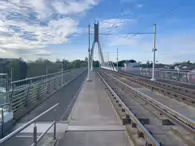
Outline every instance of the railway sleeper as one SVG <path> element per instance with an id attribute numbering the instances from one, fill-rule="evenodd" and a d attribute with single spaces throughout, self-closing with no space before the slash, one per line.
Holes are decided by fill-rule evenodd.
<path id="1" fill-rule="evenodd" d="M 129 79 L 132 81 L 140 84 L 143 85 L 148 88 L 152 90 L 150 91 L 157 90 L 155 91 L 160 91 L 161 93 L 165 93 L 165 90 L 160 88 L 155 87 L 151 85 L 149 85 L 143 82 L 137 80 Z M 167 87 L 178 90 L 182 90 L 186 92 L 190 92 L 188 90 L 181 88 L 179 88 L 172 86 L 159 83 L 155 83 L 155 84 L 160 85 L 164 87 Z M 167 95 L 171 95 L 172 94 L 176 97 L 178 97 L 178 95 L 174 93 L 170 92 L 167 92 L 166 96 Z M 193 99 L 191 102 L 192 104 L 195 103 L 195 102 Z M 187 99 L 183 99 L 181 100 L 185 100 Z M 194 91 L 193 94 L 195 94 Z M 148 83 L 150 83 L 149 81 Z M 153 81 L 152 83 L 154 83 Z"/>
<path id="2" fill-rule="evenodd" d="M 122 120 L 122 124 L 124 125 L 131 124 L 132 121 L 129 117 L 128 119 L 126 116 L 121 118 Z"/>
<path id="3" fill-rule="evenodd" d="M 185 130 L 186 129 L 175 127 L 171 127 L 171 132 L 177 136 L 181 139 L 189 146 L 194 146 L 195 144 L 194 135 L 193 135 Z"/>
<path id="4" fill-rule="evenodd" d="M 170 126 L 175 125 L 175 124 L 168 119 L 161 119 L 162 123 L 162 125 Z"/>
<path id="5" fill-rule="evenodd" d="M 135 127 L 130 126 L 132 125 L 126 125 L 127 133 L 128 133 L 130 138 L 135 146 L 153 146 L 151 145 L 147 145 L 145 144 L 150 144 L 149 140 L 148 142 L 144 137 L 138 137 L 138 132 L 139 130 Z"/>
<path id="6" fill-rule="evenodd" d="M 150 119 L 148 118 L 138 118 L 138 119 L 143 125 L 150 124 Z"/>

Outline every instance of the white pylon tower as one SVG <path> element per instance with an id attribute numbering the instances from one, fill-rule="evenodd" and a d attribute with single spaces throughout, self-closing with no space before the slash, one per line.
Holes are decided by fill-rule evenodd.
<path id="1" fill-rule="evenodd" d="M 96 22 L 94 24 L 94 40 L 92 45 L 91 54 L 91 71 L 93 71 L 93 61 L 94 47 L 96 42 L 98 45 L 98 53 L 100 57 L 100 64 L 103 65 L 104 64 L 104 60 L 103 56 L 100 42 L 99 37 L 99 24 L 100 23 Z"/>

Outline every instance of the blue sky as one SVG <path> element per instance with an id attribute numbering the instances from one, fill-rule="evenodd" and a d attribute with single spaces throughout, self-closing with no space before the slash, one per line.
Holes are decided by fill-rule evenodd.
<path id="1" fill-rule="evenodd" d="M 136 35 L 128 34 L 139 32 L 144 33 L 153 32 L 153 24 L 157 23 L 157 58 L 158 62 L 170 63 L 190 60 L 195 63 L 195 19 L 194 15 L 195 5 L 195 0 L 165 0 L 161 1 L 153 0 L 0 0 L 0 57 L 21 57 L 27 60 L 34 60 L 38 58 L 44 58 L 52 60 L 60 59 L 64 58 L 70 60 L 87 58 L 87 26 L 89 23 L 92 27 L 95 19 L 100 22 L 100 32 L 109 34 L 111 35 L 101 35 L 100 37 L 102 49 L 105 60 L 109 60 L 116 61 L 116 49 L 119 48 L 119 59 L 134 59 L 138 61 L 145 62 L 152 59 L 153 38 L 153 34 Z M 97 46 L 95 48 L 95 59 L 98 59 Z"/>

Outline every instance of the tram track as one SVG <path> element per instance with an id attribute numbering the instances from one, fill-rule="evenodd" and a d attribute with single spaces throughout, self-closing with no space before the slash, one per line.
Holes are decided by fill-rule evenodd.
<path id="1" fill-rule="evenodd" d="M 157 101 L 147 96 L 133 88 L 126 83 L 118 79 L 112 74 L 110 74 L 105 71 L 100 71 L 99 74 L 103 81 L 106 87 L 108 88 L 111 95 L 111 99 L 114 104 L 116 108 L 121 108 L 126 115 L 128 113 L 131 123 L 131 127 L 133 127 L 133 123 L 137 125 L 137 129 L 138 137 L 142 134 L 142 138 L 145 138 L 145 143 L 149 145 L 165 145 L 169 146 L 174 145 L 182 146 L 183 145 L 190 145 L 190 146 L 195 144 L 194 142 L 193 135 L 195 135 L 195 122 L 192 120 L 177 112 Z M 132 133 L 132 128 L 130 128 L 130 133 Z M 192 137 L 187 136 L 190 133 Z M 126 118 L 124 119 L 129 121 Z M 136 145 L 139 145 L 136 143 L 135 141 Z M 166 141 L 165 139 L 166 136 Z"/>
<path id="2" fill-rule="evenodd" d="M 167 84 L 162 82 L 156 81 L 155 82 L 145 78 L 138 76 L 133 75 L 128 73 L 120 72 L 121 73 L 113 72 L 111 73 L 121 77 L 125 77 L 128 80 L 142 86 L 152 90 L 158 92 L 163 95 L 172 98 L 176 99 L 177 101 L 184 102 L 184 103 L 189 105 L 193 107 L 195 107 L 195 90 L 179 86 Z"/>

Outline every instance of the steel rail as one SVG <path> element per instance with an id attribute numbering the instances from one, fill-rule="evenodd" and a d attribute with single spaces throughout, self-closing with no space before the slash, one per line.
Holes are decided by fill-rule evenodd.
<path id="1" fill-rule="evenodd" d="M 183 115 L 177 112 L 163 104 L 139 91 L 127 84 L 112 76 L 106 73 L 104 74 L 106 74 L 117 81 L 129 88 L 137 95 L 143 99 L 154 107 L 159 110 L 160 107 L 161 111 L 170 118 L 172 119 L 173 123 L 178 122 L 176 123 L 182 126 L 190 132 L 194 134 L 195 134 L 195 121 L 191 119 L 190 119 Z"/>
<path id="2" fill-rule="evenodd" d="M 155 146 L 160 146 L 160 145 L 156 140 L 149 132 L 139 120 L 135 116 L 124 103 L 120 98 L 108 84 L 100 74 L 98 73 L 99 76 L 108 89 L 112 92 L 117 99 L 125 109 L 129 115 L 132 120 L 139 126 L 140 131 L 142 131 L 150 142 Z"/>
<path id="3" fill-rule="evenodd" d="M 154 84 L 165 86 L 175 89 L 177 89 L 179 92 L 179 90 L 183 90 L 184 92 L 188 92 L 195 95 L 195 90 L 183 87 L 175 85 L 173 85 L 166 83 L 157 81 L 155 82 L 149 80 L 145 78 L 140 76 L 136 76 L 135 74 L 131 74 L 123 72 L 121 72 L 119 73 L 127 76 L 131 76 L 129 75 L 135 76 L 140 79 L 147 81 Z"/>
<path id="4" fill-rule="evenodd" d="M 158 82 L 158 83 L 147 80 L 142 80 L 144 81 L 139 80 L 139 77 L 136 76 L 137 80 L 128 76 L 129 75 L 126 75 L 118 73 L 114 73 L 115 75 L 119 75 L 123 77 L 124 76 L 130 80 L 134 82 L 144 86 L 148 88 L 150 88 L 154 90 L 156 90 L 160 92 L 165 93 L 174 97 L 174 98 L 179 97 L 183 99 L 188 99 L 186 100 L 193 103 L 190 103 L 191 104 L 193 105 L 194 101 L 195 103 L 195 98 L 192 97 L 194 96 L 189 96 L 195 93 L 191 93 L 190 95 L 188 95 L 184 93 L 178 92 L 178 90 L 182 90 L 183 89 L 178 89 L 174 91 L 167 90 L 169 89 L 167 88 L 171 88 L 171 86 L 170 84 L 169 87 L 165 87 L 163 86 L 167 86 L 163 83 Z M 158 87 L 154 85 L 154 84 L 161 85 Z M 187 103 L 185 104 L 190 104 L 189 103 Z M 173 85 L 172 88 L 173 87 L 174 87 Z"/>

